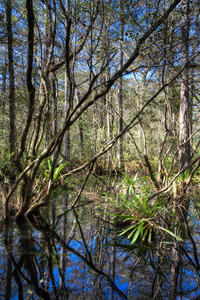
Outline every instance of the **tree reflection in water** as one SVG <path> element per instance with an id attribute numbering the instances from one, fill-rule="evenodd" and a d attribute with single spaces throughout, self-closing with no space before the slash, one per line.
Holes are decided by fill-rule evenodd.
<path id="1" fill-rule="evenodd" d="M 127 241 L 123 238 L 113 238 L 113 234 L 108 225 L 100 219 L 94 217 L 89 220 L 87 214 L 89 210 L 85 208 L 70 212 L 72 216 L 62 219 L 60 227 L 52 228 L 41 216 L 24 219 L 19 222 L 11 221 L 2 225 L 1 264 L 1 287 L 0 296 L 4 299 L 110 299 L 172 299 L 170 292 L 170 285 L 176 284 L 174 299 L 199 299 L 200 266 L 199 261 L 199 241 L 197 237 L 198 232 L 194 232 L 193 237 L 187 225 L 188 239 L 184 245 L 175 245 L 178 254 L 181 258 L 177 273 L 176 282 L 172 282 L 170 273 L 172 269 L 176 272 L 176 268 L 172 267 L 172 244 L 154 245 L 145 248 L 129 246 Z M 115 247 L 113 241 L 121 246 Z"/>

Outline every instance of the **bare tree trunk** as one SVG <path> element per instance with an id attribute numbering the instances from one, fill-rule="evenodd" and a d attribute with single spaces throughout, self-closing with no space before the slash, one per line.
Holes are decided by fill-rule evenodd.
<path id="1" fill-rule="evenodd" d="M 111 95 L 108 102 L 108 100 L 107 98 L 106 105 L 106 111 L 107 127 L 107 140 L 110 140 L 112 137 L 112 129 L 113 127 L 111 123 L 111 111 L 110 104 L 112 103 L 108 103 L 112 101 L 112 97 Z M 107 164 L 106 168 L 108 172 L 108 174 L 110 174 L 112 165 L 112 153 L 110 150 L 107 155 Z M 108 96 L 107 97 L 108 99 Z"/>
<path id="2" fill-rule="evenodd" d="M 31 0 L 27 0 L 26 3 L 27 14 L 28 28 L 28 57 L 27 61 L 28 61 L 26 78 L 27 82 L 27 87 L 29 94 L 29 109 L 26 121 L 26 123 L 21 139 L 21 144 L 16 163 L 19 167 L 20 163 L 20 159 L 22 156 L 25 150 L 25 146 L 28 133 L 29 129 L 30 128 L 34 110 L 35 102 L 35 89 L 32 82 L 33 60 L 34 33 L 34 18 L 33 1 Z M 36 174 L 34 171 L 31 179 L 31 177 L 27 178 L 26 176 L 25 179 L 22 190 L 22 200 L 20 204 L 20 208 L 16 214 L 16 218 L 20 218 L 20 217 L 24 216 L 25 213 L 29 205 L 31 197 L 32 197 L 32 190 L 33 184 Z M 8 203 L 6 203 L 7 207 Z"/>
<path id="3" fill-rule="evenodd" d="M 69 83 L 70 76 L 69 71 L 70 73 L 69 66 L 70 63 L 69 58 L 69 36 L 70 24 L 69 20 L 66 20 L 66 40 L 65 59 L 65 101 L 64 108 L 65 112 L 64 116 L 65 120 L 66 120 L 68 112 L 70 108 L 70 98 L 71 96 L 69 95 L 70 91 L 69 89 L 70 81 Z M 70 129 L 68 129 L 65 134 L 64 139 L 64 154 L 67 159 L 71 158 L 70 157 L 71 148 L 70 143 Z M 69 13 L 70 7 L 70 0 L 66 0 L 66 13 Z"/>
<path id="4" fill-rule="evenodd" d="M 57 134 L 57 100 L 56 83 L 56 75 L 54 71 L 51 77 L 51 81 L 52 97 L 52 111 L 53 123 L 52 130 L 53 136 Z"/>
<path id="5" fill-rule="evenodd" d="M 7 55 L 5 52 L 4 58 L 5 56 L 5 61 L 3 66 L 2 67 L 2 92 L 0 100 L 0 109 L 2 109 L 2 112 L 5 113 L 5 102 L 6 86 L 6 77 L 7 67 L 6 65 Z"/>
<path id="6" fill-rule="evenodd" d="M 78 121 L 79 132 L 80 142 L 80 146 L 81 154 L 83 155 L 84 148 L 83 145 L 84 141 L 83 128 L 83 119 L 81 115 Z M 76 96 L 77 104 L 80 102 L 80 93 L 78 89 L 76 89 L 75 94 L 76 92 Z"/>
<path id="7" fill-rule="evenodd" d="M 7 30 L 8 50 L 9 71 L 9 103 L 10 123 L 10 134 L 9 138 L 10 148 L 10 153 L 16 152 L 15 151 L 15 145 L 16 141 L 15 130 L 15 87 L 14 72 L 14 68 L 13 47 L 13 41 L 12 22 L 11 18 L 12 12 L 12 4 L 11 0 L 7 0 L 6 3 L 6 24 Z"/>
<path id="8" fill-rule="evenodd" d="M 190 160 L 191 155 L 190 150 L 190 143 L 189 138 L 190 128 L 189 97 L 189 91 L 188 87 L 189 83 L 188 76 L 188 71 L 186 67 L 185 69 L 182 73 L 181 92 L 180 108 L 179 127 L 179 136 L 180 150 L 179 154 L 180 160 L 180 169 L 182 169 Z M 188 61 L 189 47 L 189 2 L 188 0 L 184 0 L 183 2 L 182 0 L 183 19 L 182 28 L 182 43 L 183 41 L 182 50 L 182 63 L 183 67 Z"/>
<path id="9" fill-rule="evenodd" d="M 57 103 L 56 86 L 56 76 L 54 71 L 52 75 L 51 73 L 50 83 L 51 81 L 52 98 L 51 96 L 52 106 L 52 118 L 53 116 L 52 125 L 52 132 L 53 136 L 55 136 L 57 132 Z M 52 229 L 55 225 L 56 209 L 55 197 L 52 197 L 51 202 L 51 209 L 52 215 L 51 213 L 52 219 Z M 55 152 L 52 156 L 52 161 L 57 160 L 56 154 Z M 55 168 L 55 164 L 51 164 L 54 165 Z"/>
<path id="10" fill-rule="evenodd" d="M 118 133 L 122 131 L 123 127 L 123 102 L 122 89 L 123 81 L 121 77 L 119 80 L 118 99 Z M 119 0 L 120 20 L 120 39 L 119 44 L 120 48 L 119 57 L 119 66 L 120 70 L 123 65 L 123 33 L 124 29 L 123 20 L 123 10 L 122 6 L 123 4 L 122 0 Z M 123 149 L 123 139 L 121 136 L 118 141 L 118 158 L 119 168 L 122 170 L 124 170 L 124 166 Z"/>
<path id="11" fill-rule="evenodd" d="M 181 93 L 180 106 L 179 129 L 179 138 L 180 148 L 179 153 L 180 165 L 180 169 L 181 169 L 190 162 L 191 156 L 189 136 L 190 136 L 190 128 L 189 97 L 189 88 L 188 71 L 186 67 L 182 72 Z M 189 50 L 189 0 L 183 0 L 182 3 L 183 18 L 182 19 L 182 67 L 188 62 Z M 172 262 L 170 284 L 170 295 L 169 299 L 172 300 L 176 298 L 180 267 L 182 262 L 182 258 L 179 252 L 179 245 L 174 245 L 172 252 Z M 174 208 L 177 214 L 177 220 L 180 225 L 184 224 L 184 219 L 187 215 L 187 211 L 189 204 L 184 195 L 185 192 L 184 187 L 184 182 L 178 186 L 178 190 L 176 192 L 174 196 Z M 184 236 L 184 227 L 181 227 L 180 231 L 180 235 Z"/>

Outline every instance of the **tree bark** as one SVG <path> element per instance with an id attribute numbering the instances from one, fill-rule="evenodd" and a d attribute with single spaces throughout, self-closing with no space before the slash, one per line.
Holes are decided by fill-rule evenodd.
<path id="1" fill-rule="evenodd" d="M 34 49 L 33 51 L 34 45 L 34 20 L 35 20 L 34 16 L 33 5 L 33 1 L 31 0 L 27 0 L 26 3 L 27 14 L 28 28 L 28 50 L 27 57 L 28 55 L 27 62 L 27 70 L 26 79 L 27 87 L 29 95 L 29 104 L 27 117 L 25 126 L 21 137 L 21 141 L 20 148 L 17 159 L 17 163 L 19 163 L 19 161 L 23 154 L 25 150 L 26 143 L 27 137 L 32 120 L 35 104 L 35 87 L 33 86 L 32 79 L 33 67 L 33 63 Z"/>
<path id="2" fill-rule="evenodd" d="M 180 170 L 186 166 L 190 162 L 191 156 L 190 142 L 189 138 L 190 134 L 190 118 L 189 91 L 188 68 L 184 68 L 182 75 L 180 102 L 179 131 L 179 147 Z M 178 189 L 174 195 L 174 209 L 177 215 L 177 220 L 180 225 L 180 234 L 184 239 L 184 232 L 185 230 L 182 224 L 184 224 L 184 216 L 186 219 L 189 203 L 185 198 L 184 193 L 185 195 L 185 182 L 179 184 Z M 182 0 L 182 10 L 183 14 L 182 21 L 182 67 L 188 63 L 189 57 L 189 0 Z M 180 267 L 182 262 L 182 258 L 179 252 L 179 245 L 174 245 L 172 252 L 172 260 L 170 284 L 170 295 L 169 299 L 172 300 L 176 298 L 177 294 L 177 286 L 180 274 Z"/>
<path id="3" fill-rule="evenodd" d="M 123 80 L 121 76 L 119 80 L 118 95 L 118 134 L 122 131 L 123 127 L 123 99 L 122 92 Z M 119 56 L 119 68 L 121 69 L 123 65 L 123 33 L 124 29 L 123 18 L 123 1 L 121 0 L 119 0 L 120 21 L 120 30 L 119 49 L 120 47 Z M 120 137 L 118 141 L 118 157 L 119 169 L 123 171 L 124 169 L 123 147 L 123 137 Z"/>
<path id="4" fill-rule="evenodd" d="M 69 57 L 70 39 L 71 20 L 66 16 L 66 34 L 65 38 L 66 42 L 65 53 L 65 98 L 64 111 L 65 111 L 64 115 L 65 121 L 67 120 L 69 112 L 71 108 L 71 101 L 72 97 L 71 92 L 72 94 L 71 87 L 72 89 L 71 78 L 71 74 L 70 69 L 71 61 Z M 64 137 L 64 154 L 67 159 L 70 159 L 71 146 L 70 139 L 70 129 L 68 129 L 65 134 Z M 70 0 L 66 0 L 66 14 L 68 14 L 70 10 Z"/>
<path id="5" fill-rule="evenodd" d="M 13 42 L 12 21 L 11 19 L 12 15 L 12 4 L 11 0 L 7 0 L 6 3 L 6 23 L 7 31 L 8 51 L 9 71 L 9 104 L 10 124 L 10 132 L 9 139 L 10 149 L 10 153 L 16 152 L 15 151 L 16 136 L 15 133 L 15 86 L 14 71 L 14 67 L 13 46 Z"/>
<path id="6" fill-rule="evenodd" d="M 180 161 L 180 169 L 182 169 L 186 164 L 190 162 L 191 155 L 190 146 L 190 141 L 188 140 L 190 135 L 190 116 L 189 109 L 190 111 L 189 98 L 189 92 L 188 85 L 189 87 L 188 72 L 188 68 L 185 68 L 182 73 L 181 92 L 180 106 L 179 129 L 179 137 L 180 149 L 179 153 Z M 188 62 L 189 50 L 189 0 L 184 0 L 182 3 L 183 16 L 182 27 L 182 67 Z"/>

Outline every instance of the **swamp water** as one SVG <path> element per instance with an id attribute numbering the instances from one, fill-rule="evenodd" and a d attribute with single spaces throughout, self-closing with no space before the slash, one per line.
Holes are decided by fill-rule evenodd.
<path id="1" fill-rule="evenodd" d="M 9 224 L 1 223 L 0 238 L 0 299 L 73 299 L 89 300 L 126 299 L 183 299 L 200 299 L 200 251 L 199 238 L 200 228 L 199 223 L 193 212 L 189 218 L 191 230 L 187 239 L 184 244 L 180 245 L 171 242 L 160 244 L 153 244 L 147 247 L 130 246 L 128 241 L 124 238 L 117 236 L 107 213 L 107 204 L 98 198 L 97 194 L 93 192 L 83 194 L 75 211 L 70 209 L 70 204 L 74 201 L 76 192 L 69 193 L 63 192 L 53 198 L 52 209 L 44 215 L 27 219 L 17 222 L 11 220 Z M 176 296 L 172 295 L 174 287 L 177 292 Z M 115 242 L 122 246 L 113 246 Z"/>

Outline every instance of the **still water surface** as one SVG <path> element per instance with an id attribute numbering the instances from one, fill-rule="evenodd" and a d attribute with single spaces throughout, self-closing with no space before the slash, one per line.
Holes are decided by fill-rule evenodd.
<path id="1" fill-rule="evenodd" d="M 115 232 L 107 214 L 107 206 L 102 203 L 91 193 L 82 198 L 76 211 L 69 210 L 69 203 L 74 200 L 74 195 L 67 195 L 65 193 L 54 197 L 53 209 L 40 216 L 16 222 L 11 220 L 9 224 L 1 224 L 0 237 L 0 299 L 84 299 L 103 299 L 170 299 L 200 299 L 200 273 L 199 222 L 192 212 L 190 222 L 191 234 L 182 246 L 168 242 L 161 245 L 154 244 L 147 248 L 131 247 L 126 239 L 116 237 Z M 177 291 L 176 296 L 169 296 L 175 284 Z M 174 255 L 174 245 L 178 250 L 178 254 Z M 114 243 L 124 245 L 113 247 Z M 175 272 L 174 281 L 172 277 L 172 272 Z M 177 268 L 176 264 L 176 258 L 179 264 Z"/>

